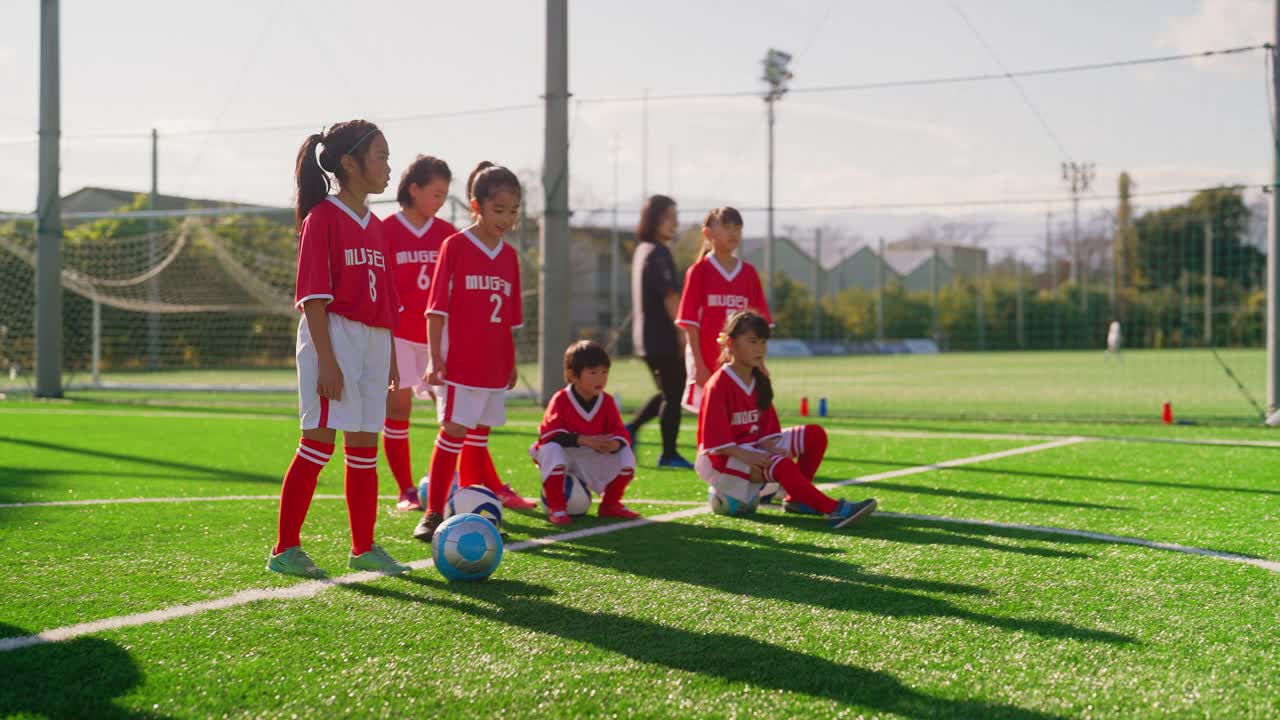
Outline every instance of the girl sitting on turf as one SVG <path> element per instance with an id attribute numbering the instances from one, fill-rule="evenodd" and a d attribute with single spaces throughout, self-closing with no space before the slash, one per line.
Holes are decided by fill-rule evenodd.
<path id="1" fill-rule="evenodd" d="M 530 448 L 530 454 L 541 471 L 549 521 L 557 525 L 570 525 L 571 519 L 566 510 L 565 481 L 566 473 L 581 479 L 591 491 L 603 494 L 598 511 L 598 516 L 631 519 L 641 517 L 621 504 L 623 495 L 634 475 L 635 461 L 618 408 L 612 396 L 604 392 L 611 364 L 610 356 L 600 345 L 589 341 L 580 341 L 568 347 L 564 358 L 565 376 L 568 386 L 558 391 L 548 405 L 539 430 L 539 439 Z"/>
<path id="2" fill-rule="evenodd" d="M 747 309 L 732 314 L 718 337 L 721 367 L 712 374 L 705 387 L 698 422 L 698 455 L 695 467 L 699 476 L 715 489 L 724 484 L 778 482 L 788 495 L 783 508 L 790 512 L 824 515 L 834 528 L 845 527 L 870 515 L 877 506 L 875 498 L 855 503 L 831 498 L 815 487 L 813 481 L 828 444 L 824 428 L 813 424 L 781 430 L 774 406 L 770 377 L 763 372 L 770 330 L 766 317 Z"/>

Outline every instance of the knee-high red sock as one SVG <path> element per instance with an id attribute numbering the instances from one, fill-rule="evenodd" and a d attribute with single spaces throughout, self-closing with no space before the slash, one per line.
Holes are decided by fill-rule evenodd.
<path id="1" fill-rule="evenodd" d="M 457 468 L 459 455 L 463 448 L 464 437 L 449 436 L 442 428 L 436 439 L 431 461 L 429 474 L 431 479 L 428 489 L 428 512 L 443 513 L 454 473 Z"/>
<path id="2" fill-rule="evenodd" d="M 804 504 L 815 509 L 824 514 L 832 512 L 838 505 L 838 501 L 826 495 L 816 488 L 810 479 L 804 476 L 799 467 L 795 462 L 787 458 L 782 458 L 775 461 L 768 474 L 770 479 L 781 484 L 790 499 Z"/>
<path id="3" fill-rule="evenodd" d="M 565 475 L 563 466 L 557 466 L 543 483 L 543 494 L 549 513 L 557 511 L 565 511 L 567 504 L 564 485 Z"/>
<path id="4" fill-rule="evenodd" d="M 828 442 L 827 435 L 824 429 L 818 425 L 805 425 L 797 435 L 795 443 L 799 446 L 791 448 L 796 457 L 796 463 L 802 474 L 813 483 L 816 473 L 824 457 Z"/>
<path id="5" fill-rule="evenodd" d="M 386 459 L 399 490 L 404 491 L 414 487 L 409 440 L 409 420 L 396 420 L 388 418 L 384 424 L 383 443 Z"/>
<path id="6" fill-rule="evenodd" d="M 372 545 L 377 514 L 377 447 L 355 447 L 347 445 L 344 449 L 345 461 L 345 491 L 352 541 L 352 553 L 358 555 L 369 551 Z"/>
<path id="7" fill-rule="evenodd" d="M 490 428 L 486 427 L 478 427 L 467 430 L 460 457 L 461 485 L 467 486 L 479 484 L 496 493 L 503 485 L 498 475 L 488 448 Z"/>
<path id="8" fill-rule="evenodd" d="M 626 468 L 619 473 L 606 487 L 601 500 L 601 507 L 611 507 L 621 505 L 623 496 L 629 484 L 634 477 L 634 470 L 630 468 Z"/>
<path id="9" fill-rule="evenodd" d="M 329 460 L 334 450 L 335 445 L 302 438 L 295 455 L 285 475 L 282 486 L 279 512 L 277 542 L 272 552 L 277 554 L 291 547 L 300 545 L 300 531 L 306 517 L 317 483 L 318 475 Z"/>

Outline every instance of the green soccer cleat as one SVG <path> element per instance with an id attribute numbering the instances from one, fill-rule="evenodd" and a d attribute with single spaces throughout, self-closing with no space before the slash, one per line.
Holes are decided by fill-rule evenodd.
<path id="1" fill-rule="evenodd" d="M 299 546 L 293 546 L 277 554 L 270 554 L 266 569 L 277 573 L 313 579 L 321 579 L 327 576 L 326 572 L 317 566 L 309 555 Z"/>
<path id="2" fill-rule="evenodd" d="M 410 571 L 412 568 L 395 560 L 379 545 L 373 544 L 370 550 L 359 555 L 349 555 L 348 568 L 355 570 L 380 572 L 390 574 L 399 574 Z"/>

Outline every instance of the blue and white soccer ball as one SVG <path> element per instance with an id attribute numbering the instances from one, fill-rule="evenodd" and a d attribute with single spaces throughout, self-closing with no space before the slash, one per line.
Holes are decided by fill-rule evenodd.
<path id="1" fill-rule="evenodd" d="M 432 556 L 436 569 L 448 580 L 478 581 L 488 578 L 499 566 L 503 553 L 503 543 L 496 526 L 488 519 L 474 513 L 461 513 L 446 519 L 436 530 L 432 539 Z"/>
<path id="2" fill-rule="evenodd" d="M 762 485 L 738 478 L 729 476 L 721 476 L 717 482 L 717 486 L 708 489 L 708 502 L 713 512 L 720 515 L 735 516 L 749 515 L 755 512 L 759 504 Z"/>
<path id="3" fill-rule="evenodd" d="M 566 473 L 564 477 L 564 493 L 566 500 L 566 511 L 571 516 L 581 516 L 586 515 L 592 504 L 592 492 L 581 479 L 571 474 Z M 541 495 L 541 505 L 545 511 L 547 507 L 547 500 L 544 489 Z"/>
<path id="4" fill-rule="evenodd" d="M 420 505 L 425 509 L 428 505 L 428 497 L 430 477 L 429 473 L 423 476 L 418 485 L 418 493 Z M 452 482 L 447 497 L 451 497 L 458 488 L 460 481 L 460 474 L 455 470 Z"/>
<path id="5" fill-rule="evenodd" d="M 503 509 L 501 501 L 493 492 L 482 486 L 473 485 L 459 488 L 453 492 L 445 508 L 444 515 L 446 519 L 457 515 L 468 514 L 474 514 L 489 520 L 496 528 L 501 526 Z"/>

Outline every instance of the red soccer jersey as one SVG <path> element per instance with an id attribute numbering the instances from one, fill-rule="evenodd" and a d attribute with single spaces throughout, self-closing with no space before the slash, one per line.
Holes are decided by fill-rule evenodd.
<path id="1" fill-rule="evenodd" d="M 458 386 L 485 389 L 506 388 L 513 368 L 514 350 L 512 331 L 523 324 L 519 262 L 516 251 L 503 241 L 492 251 L 470 232 L 464 230 L 444 240 L 431 284 L 427 313 L 445 316 L 442 353 L 446 360 L 446 382 Z"/>
<path id="2" fill-rule="evenodd" d="M 452 225 L 437 217 L 430 218 L 421 228 L 414 228 L 401 211 L 383 221 L 383 232 L 390 248 L 392 266 L 398 294 L 402 305 L 394 336 L 408 341 L 424 344 L 428 342 L 425 317 L 431 281 L 443 240 L 459 231 Z"/>
<path id="3" fill-rule="evenodd" d="M 619 410 L 612 396 L 602 392 L 589 412 L 585 410 L 567 386 L 555 393 L 544 414 L 544 418 L 539 427 L 538 446 L 544 444 L 557 434 L 566 433 L 589 436 L 605 435 L 622 442 L 624 446 L 629 444 Z"/>
<path id="4" fill-rule="evenodd" d="M 728 468 L 729 457 L 713 451 L 736 445 L 753 445 L 764 439 L 780 434 L 781 429 L 775 409 L 760 410 L 757 401 L 755 381 L 744 383 L 730 367 L 722 367 L 714 373 L 705 385 L 699 416 L 697 437 L 699 453 L 708 453 L 713 466 L 719 471 L 740 474 Z"/>
<path id="5" fill-rule="evenodd" d="M 753 309 L 773 324 L 757 271 L 747 262 L 740 260 L 730 273 L 710 253 L 688 268 L 676 320 L 677 325 L 698 327 L 700 334 L 700 350 L 705 364 L 713 371 L 719 367 L 720 348 L 716 338 L 723 329 L 729 316 L 738 310 Z"/>
<path id="6" fill-rule="evenodd" d="M 326 311 L 372 327 L 395 328 L 399 306 L 394 279 L 388 264 L 388 249 L 380 221 L 369 210 L 362 218 L 332 195 L 311 210 L 304 220 L 300 231 L 295 299 L 295 306 L 301 311 L 304 301 L 317 298 L 329 300 Z"/>

